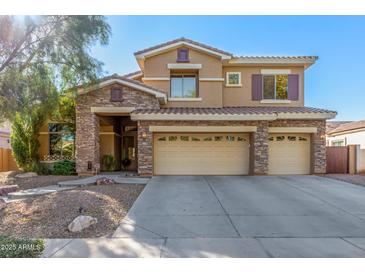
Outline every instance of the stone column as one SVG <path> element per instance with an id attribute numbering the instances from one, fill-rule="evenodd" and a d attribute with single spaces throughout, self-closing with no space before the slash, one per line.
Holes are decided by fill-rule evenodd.
<path id="1" fill-rule="evenodd" d="M 152 176 L 153 174 L 153 136 L 152 132 L 149 131 L 149 124 L 143 121 L 138 121 L 138 174 L 141 176 Z"/>
<path id="2" fill-rule="evenodd" d="M 312 144 L 312 172 L 315 174 L 321 174 L 326 173 L 326 142 L 325 137 L 326 121 L 324 120 L 318 124 L 317 131 L 317 132 L 318 133 L 312 134 L 311 138 Z"/>
<path id="3" fill-rule="evenodd" d="M 94 113 L 90 113 L 90 107 L 83 107 L 78 105 L 76 108 L 76 170 L 79 175 L 85 175 L 94 174 L 100 171 L 100 142 L 99 138 L 100 124 L 99 117 Z M 91 170 L 88 170 L 88 162 L 91 162 Z"/>
<path id="4" fill-rule="evenodd" d="M 268 124 L 265 120 L 257 123 L 257 131 L 252 134 L 251 141 L 251 156 L 252 158 L 251 163 L 252 167 L 251 168 L 251 172 L 254 175 L 266 175 L 268 172 Z"/>

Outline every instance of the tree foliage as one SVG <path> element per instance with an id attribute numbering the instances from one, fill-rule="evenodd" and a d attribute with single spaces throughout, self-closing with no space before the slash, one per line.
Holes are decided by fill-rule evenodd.
<path id="1" fill-rule="evenodd" d="M 104 45 L 108 43 L 110 28 L 103 16 L 27 16 L 23 17 L 11 16 L 0 16 L 0 122 L 7 119 L 12 123 L 13 131 L 11 137 L 11 142 L 15 158 L 20 167 L 26 167 L 38 162 L 38 131 L 48 118 L 54 118 L 63 122 L 75 123 L 75 95 L 71 88 L 81 84 L 92 83 L 102 72 L 102 63 L 91 56 L 90 51 L 91 46 L 98 42 Z"/>

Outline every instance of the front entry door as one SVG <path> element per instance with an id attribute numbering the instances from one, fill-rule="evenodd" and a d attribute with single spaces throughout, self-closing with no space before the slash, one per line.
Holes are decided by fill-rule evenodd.
<path id="1" fill-rule="evenodd" d="M 137 132 L 125 132 L 123 133 L 122 142 L 122 162 L 123 164 L 123 160 L 128 159 L 130 160 L 130 165 L 125 168 L 129 171 L 136 171 L 137 169 Z M 122 164 L 122 169 L 124 169 L 123 165 Z"/>

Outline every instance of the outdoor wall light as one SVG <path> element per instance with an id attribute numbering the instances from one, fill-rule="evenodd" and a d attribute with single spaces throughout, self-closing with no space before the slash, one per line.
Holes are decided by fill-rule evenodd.
<path id="1" fill-rule="evenodd" d="M 141 138 L 147 138 L 147 133 L 146 132 L 142 132 L 141 136 L 143 137 Z"/>

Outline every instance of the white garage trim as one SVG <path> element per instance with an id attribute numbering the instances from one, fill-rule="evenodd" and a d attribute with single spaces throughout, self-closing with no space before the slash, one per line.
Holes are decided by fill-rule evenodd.
<path id="1" fill-rule="evenodd" d="M 212 121 L 224 120 L 233 121 L 250 121 L 255 120 L 253 121 L 266 120 L 276 120 L 276 114 L 241 114 L 243 115 L 235 114 L 178 114 L 139 114 L 131 113 L 131 119 L 134 120 L 175 120 L 173 121 L 180 120 L 186 120 L 193 121 L 191 120 Z"/>
<path id="2" fill-rule="evenodd" d="M 150 126 L 149 129 L 150 132 L 255 132 L 257 131 L 257 127 L 255 126 Z"/>
<path id="3" fill-rule="evenodd" d="M 269 127 L 268 130 L 269 133 L 317 133 L 317 128 L 315 127 Z"/>

